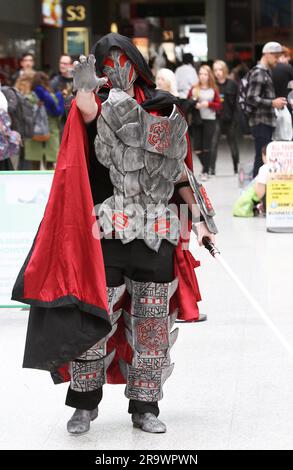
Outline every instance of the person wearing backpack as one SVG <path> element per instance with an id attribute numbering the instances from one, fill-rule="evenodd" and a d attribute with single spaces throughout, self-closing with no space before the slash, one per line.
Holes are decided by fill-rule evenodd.
<path id="1" fill-rule="evenodd" d="M 27 100 L 32 108 L 31 115 L 33 123 L 33 131 L 31 136 L 23 139 L 22 154 L 24 162 L 20 169 L 39 169 L 39 162 L 34 162 L 34 155 L 38 160 L 43 151 L 42 147 L 42 143 L 50 138 L 48 118 L 44 104 L 39 99 L 35 92 L 32 89 L 35 72 L 28 72 L 22 74 L 15 83 L 15 87 L 22 97 Z M 45 116 L 46 124 L 46 137 L 40 136 L 38 130 L 42 124 L 42 117 Z"/>
<path id="2" fill-rule="evenodd" d="M 280 56 L 283 51 L 281 44 L 274 42 L 269 42 L 264 45 L 260 62 L 250 71 L 246 77 L 247 84 L 246 89 L 246 97 L 243 102 L 243 87 L 240 86 L 240 98 L 239 102 L 242 110 L 244 104 L 248 116 L 249 124 L 255 143 L 255 157 L 253 171 L 253 177 L 257 176 L 259 168 L 262 164 L 262 147 L 267 144 L 272 140 L 272 134 L 277 120 L 276 109 L 282 109 L 287 103 L 286 97 L 276 97 L 272 77 L 272 70 L 276 65 Z"/>
<path id="3" fill-rule="evenodd" d="M 34 148 L 32 152 L 26 155 L 26 159 L 30 159 L 33 163 L 33 169 L 40 169 L 40 164 L 43 157 L 46 163 L 46 169 L 53 169 L 54 165 L 56 161 L 60 143 L 60 121 L 61 117 L 64 113 L 64 101 L 61 92 L 57 91 L 55 94 L 50 86 L 49 77 L 43 72 L 37 72 L 34 77 L 32 85 L 32 89 L 37 97 L 39 102 L 43 104 L 47 113 L 49 124 L 49 133 L 48 138 L 41 139 L 38 141 L 33 141 L 32 144 Z"/>
<path id="4" fill-rule="evenodd" d="M 14 170 L 10 157 L 16 155 L 19 151 L 19 149 L 21 138 L 20 134 L 18 132 L 11 130 L 11 120 L 8 113 L 8 104 L 4 94 L 0 91 L 0 171 L 9 171 Z"/>
<path id="5" fill-rule="evenodd" d="M 6 86 L 1 88 L 7 100 L 8 106 L 8 112 L 11 119 L 11 129 L 19 133 L 21 137 L 22 141 L 20 148 L 17 170 L 31 169 L 29 165 L 25 163 L 24 152 L 24 140 L 32 137 L 34 130 L 34 117 L 33 106 L 27 98 L 17 86 L 18 81 L 14 87 Z M 23 73 L 18 80 L 21 80 L 28 73 L 33 75 L 35 72 L 26 72 L 26 74 Z"/>

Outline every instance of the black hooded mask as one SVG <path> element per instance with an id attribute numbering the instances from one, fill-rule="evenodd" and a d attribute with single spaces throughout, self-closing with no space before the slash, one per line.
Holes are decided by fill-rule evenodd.
<path id="1" fill-rule="evenodd" d="M 111 48 L 116 47 L 122 49 L 134 65 L 139 76 L 135 82 L 139 86 L 143 89 L 146 99 L 141 105 L 145 110 L 165 110 L 168 115 L 173 109 L 169 107 L 174 104 L 179 105 L 178 99 L 171 94 L 164 91 L 155 89 L 156 85 L 151 70 L 141 53 L 128 37 L 115 33 L 109 33 L 101 38 L 92 48 L 91 53 L 95 55 L 96 61 L 96 69 L 99 76 L 103 75 L 104 62 L 108 55 Z M 109 91 L 109 87 L 104 87 L 99 91 L 98 95 L 102 101 L 106 101 Z"/>

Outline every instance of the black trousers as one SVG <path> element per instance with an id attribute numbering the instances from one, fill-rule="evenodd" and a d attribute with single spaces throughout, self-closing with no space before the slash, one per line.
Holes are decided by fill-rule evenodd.
<path id="1" fill-rule="evenodd" d="M 254 138 L 255 144 L 255 157 L 253 171 L 253 177 L 255 177 L 258 173 L 259 168 L 263 165 L 262 156 L 262 147 L 267 144 L 271 142 L 272 138 L 272 134 L 274 129 L 273 127 L 262 123 L 251 127 L 251 132 Z"/>
<path id="2" fill-rule="evenodd" d="M 216 164 L 217 155 L 219 142 L 220 140 L 221 134 L 225 134 L 227 138 L 227 142 L 230 148 L 233 164 L 234 171 L 236 174 L 238 170 L 239 158 L 239 150 L 237 136 L 238 132 L 237 125 L 236 121 L 228 122 L 224 122 L 220 120 L 217 120 L 213 137 L 212 142 L 211 150 L 210 167 L 211 172 L 214 173 Z"/>
<path id="3" fill-rule="evenodd" d="M 17 169 L 19 171 L 28 170 L 32 170 L 33 168 L 32 161 L 26 160 L 25 157 L 25 150 L 24 146 L 21 146 L 20 149 L 18 164 Z"/>
<path id="4" fill-rule="evenodd" d="M 13 165 L 10 158 L 9 158 L 0 161 L 0 171 L 13 171 L 14 169 Z"/>
<path id="5" fill-rule="evenodd" d="M 202 173 L 208 173 L 210 168 L 211 148 L 211 144 L 214 136 L 216 124 L 216 120 L 203 119 L 202 124 L 193 128 L 193 148 L 197 154 L 202 165 Z"/>
<path id="6" fill-rule="evenodd" d="M 119 240 L 102 239 L 101 243 L 102 247 L 105 267 L 107 287 L 117 287 L 124 283 L 124 276 L 136 281 L 145 282 L 155 282 L 159 283 L 170 282 L 174 279 L 173 264 L 174 245 L 165 240 L 163 240 L 158 253 L 147 247 L 143 240 L 135 240 L 125 245 Z M 102 399 L 103 393 L 102 388 L 88 392 L 76 392 L 69 387 L 66 399 L 66 405 L 76 408 L 91 410 L 97 407 Z M 145 413 L 149 412 L 159 416 L 159 411 L 158 402 L 146 402 L 135 400 L 129 400 L 128 413 Z"/>

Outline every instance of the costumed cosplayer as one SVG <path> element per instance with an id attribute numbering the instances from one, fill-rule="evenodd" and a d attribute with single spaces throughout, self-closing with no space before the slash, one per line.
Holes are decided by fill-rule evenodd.
<path id="1" fill-rule="evenodd" d="M 158 419 L 159 409 L 158 402 L 163 398 L 163 384 L 175 368 L 170 358 L 170 350 L 177 337 L 178 329 L 172 330 L 176 318 L 193 322 L 199 318 L 197 303 L 200 297 L 194 270 L 198 265 L 187 248 L 192 222 L 200 244 L 205 235 L 212 241 L 217 230 L 213 221 L 214 211 L 203 187 L 197 183 L 192 170 L 192 158 L 187 132 L 187 125 L 175 97 L 167 92 L 156 90 L 151 72 L 143 57 L 129 38 L 112 33 L 100 38 L 89 57 L 82 56 L 74 65 L 74 87 L 76 92 L 66 123 L 48 203 L 32 247 L 15 283 L 12 298 L 31 305 L 23 367 L 49 370 L 55 383 L 70 382 L 65 404 L 76 409 L 67 426 L 69 433 L 80 434 L 89 430 L 91 421 L 96 418 L 105 383 L 126 383 L 125 395 L 129 400 L 129 412 L 134 426 L 152 434 L 166 432 L 166 425 Z M 182 205 L 187 207 L 185 223 L 178 209 Z M 184 224 L 187 228 L 186 233 L 181 230 Z"/>

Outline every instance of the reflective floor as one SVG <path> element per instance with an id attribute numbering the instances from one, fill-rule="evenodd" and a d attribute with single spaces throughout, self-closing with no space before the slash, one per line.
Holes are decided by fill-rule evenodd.
<path id="1" fill-rule="evenodd" d="M 203 264 L 197 271 L 203 299 L 200 305 L 201 311 L 209 316 L 206 323 L 180 325 L 179 338 L 172 351 L 175 368 L 172 375 L 165 385 L 160 417 L 168 425 L 168 433 L 161 435 L 151 435 L 132 428 L 123 386 L 106 386 L 98 418 L 92 425 L 89 433 L 78 438 L 66 434 L 66 423 L 74 410 L 64 406 L 67 385 L 54 386 L 47 372 L 21 369 L 27 319 L 27 312 L 16 310 L 0 310 L 0 355 L 1 359 L 0 402 L 0 449 L 233 449 L 293 449 L 293 359 L 278 341 L 223 269 L 204 248 L 199 249 L 193 242 L 193 253 Z M 237 178 L 232 173 L 232 164 L 226 146 L 222 143 L 218 163 L 218 175 L 204 184 L 215 207 L 219 232 L 217 244 L 223 256 L 289 342 L 293 345 L 293 302 L 292 298 L 293 250 L 293 235 L 266 233 L 264 218 L 236 219 L 231 217 L 231 207 L 238 194 Z M 251 141 L 243 147 L 242 160 L 252 159 Z"/>

